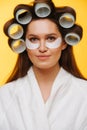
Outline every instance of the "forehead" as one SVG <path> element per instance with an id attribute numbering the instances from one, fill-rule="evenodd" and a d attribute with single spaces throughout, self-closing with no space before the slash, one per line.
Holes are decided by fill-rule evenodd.
<path id="1" fill-rule="evenodd" d="M 27 28 L 27 32 L 28 34 L 33 33 L 37 34 L 46 33 L 56 33 L 60 34 L 60 33 L 56 24 L 52 21 L 48 19 L 38 19 L 40 20 L 35 20 L 31 21 L 31 24 L 30 22 Z"/>

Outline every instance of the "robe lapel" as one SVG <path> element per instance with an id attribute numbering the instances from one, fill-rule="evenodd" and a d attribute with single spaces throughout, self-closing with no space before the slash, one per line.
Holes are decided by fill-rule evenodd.
<path id="1" fill-rule="evenodd" d="M 35 129 L 40 130 L 50 130 L 49 125 L 48 119 L 46 113 L 45 105 L 41 94 L 40 89 L 37 82 L 32 68 L 31 68 L 28 73 L 28 79 L 29 85 L 31 88 L 32 95 L 32 99 L 31 103 L 33 112 L 33 117 L 35 121 L 37 128 Z"/>
<path id="2" fill-rule="evenodd" d="M 58 116 L 58 111 L 61 111 L 57 109 L 60 109 L 60 107 L 58 107 L 60 103 L 60 102 L 66 93 L 67 89 L 66 91 L 67 87 L 68 89 L 67 84 L 70 77 L 70 74 L 66 72 L 66 71 L 62 69 L 64 68 L 61 68 L 60 71 L 56 77 L 54 82 L 52 88 L 50 96 L 47 101 L 48 102 L 44 103 L 37 81 L 34 74 L 33 70 L 31 69 L 28 74 L 28 81 L 32 91 L 32 104 L 34 116 L 35 119 L 36 117 L 37 129 L 40 130 L 51 130 L 53 122 L 56 118 L 57 114 Z M 68 85 L 69 87 L 69 84 Z"/>
<path id="3" fill-rule="evenodd" d="M 58 120 L 56 120 L 58 116 L 60 114 L 61 108 L 60 109 L 62 99 L 64 99 L 65 94 L 66 96 L 66 91 L 68 90 L 70 86 L 69 82 L 70 76 L 70 74 L 66 72 L 63 68 L 61 68 L 57 76 L 56 77 L 52 87 L 51 93 L 49 98 L 46 104 L 46 110 L 49 121 L 50 127 L 53 125 L 53 121 L 55 124 L 55 121 L 58 122 Z M 59 111 L 59 114 L 58 113 Z"/>

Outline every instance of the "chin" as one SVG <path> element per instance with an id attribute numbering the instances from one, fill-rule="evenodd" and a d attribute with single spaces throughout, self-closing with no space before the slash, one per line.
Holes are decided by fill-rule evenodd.
<path id="1" fill-rule="evenodd" d="M 43 66 L 36 66 L 37 68 L 42 69 L 49 69 L 51 67 Z"/>
<path id="2" fill-rule="evenodd" d="M 45 69 L 55 68 L 55 65 L 49 64 L 50 65 L 46 64 L 45 64 L 43 65 L 33 65 L 37 68 L 42 69 L 47 70 Z"/>

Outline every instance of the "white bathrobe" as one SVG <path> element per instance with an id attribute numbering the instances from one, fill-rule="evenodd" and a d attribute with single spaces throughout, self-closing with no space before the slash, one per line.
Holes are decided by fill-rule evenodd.
<path id="1" fill-rule="evenodd" d="M 0 130 L 87 130 L 87 81 L 86 81 L 76 78 L 67 72 L 62 68 L 60 70 L 53 84 L 52 88 L 51 93 L 46 103 L 44 103 L 38 84 L 33 71 L 32 67 L 31 67 L 26 76 L 17 80 L 7 84 L 4 86 L 0 88 Z"/>

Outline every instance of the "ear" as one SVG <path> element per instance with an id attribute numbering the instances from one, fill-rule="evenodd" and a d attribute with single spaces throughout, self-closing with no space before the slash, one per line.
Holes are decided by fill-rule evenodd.
<path id="1" fill-rule="evenodd" d="M 62 50 L 66 49 L 67 45 L 64 41 L 62 44 Z"/>

